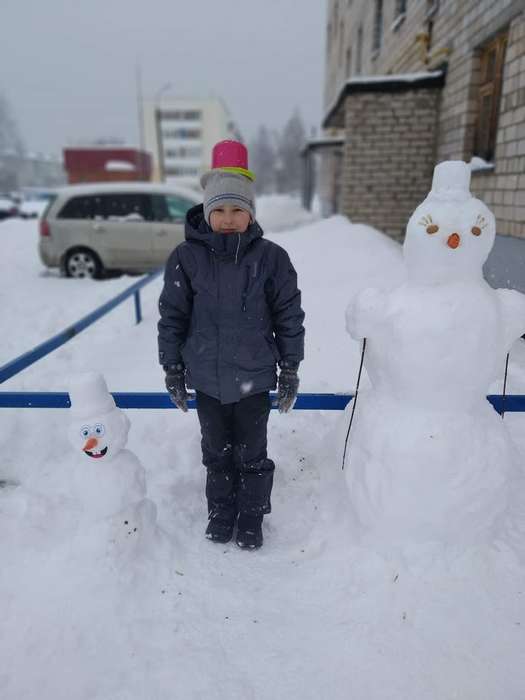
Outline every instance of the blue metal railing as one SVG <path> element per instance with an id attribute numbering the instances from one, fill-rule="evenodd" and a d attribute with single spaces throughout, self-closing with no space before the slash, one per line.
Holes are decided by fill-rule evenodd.
<path id="1" fill-rule="evenodd" d="M 29 351 L 0 367 L 0 382 L 1 384 L 70 340 L 131 296 L 134 295 L 136 324 L 140 323 L 142 319 L 140 299 L 140 289 L 152 281 L 161 274 L 163 268 L 145 276 L 112 299 L 53 337 Z"/>
<path id="2" fill-rule="evenodd" d="M 69 393 L 40 392 L 0 392 L 0 408 L 70 408 Z M 133 392 L 125 393 L 117 392 L 112 394 L 118 407 L 126 409 L 176 409 L 166 392 Z M 302 393 L 298 395 L 294 410 L 343 410 L 352 398 L 352 394 Z M 525 395 L 508 395 L 504 398 L 500 395 L 490 395 L 486 397 L 500 415 L 504 407 L 505 413 L 514 412 L 525 412 Z M 194 395 L 190 394 L 189 408 L 196 408 Z M 271 392 L 272 408 L 276 408 L 276 394 Z"/>

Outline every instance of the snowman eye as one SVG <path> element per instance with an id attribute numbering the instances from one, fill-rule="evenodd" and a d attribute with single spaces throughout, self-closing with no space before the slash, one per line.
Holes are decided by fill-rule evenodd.
<path id="1" fill-rule="evenodd" d="M 481 228 L 477 226 L 473 226 L 471 230 L 472 234 L 476 236 L 480 236 L 482 232 Z"/>
<path id="2" fill-rule="evenodd" d="M 434 234 L 438 232 L 439 231 L 439 227 L 437 225 L 433 224 L 427 226 L 426 229 L 427 234 Z"/>
<path id="3" fill-rule="evenodd" d="M 85 439 L 90 435 L 91 430 L 89 426 L 83 426 L 80 431 L 80 435 Z"/>
<path id="4" fill-rule="evenodd" d="M 103 436 L 105 433 L 105 429 L 104 425 L 100 424 L 96 424 L 94 427 L 94 434 L 98 437 Z"/>

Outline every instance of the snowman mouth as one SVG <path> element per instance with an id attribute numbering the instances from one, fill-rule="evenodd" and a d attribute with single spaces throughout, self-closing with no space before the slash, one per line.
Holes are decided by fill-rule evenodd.
<path id="1" fill-rule="evenodd" d="M 84 450 L 84 453 L 88 456 L 96 459 L 99 458 L 104 457 L 107 452 L 108 448 L 107 446 L 102 449 L 103 450 L 97 451 L 92 451 Z"/>

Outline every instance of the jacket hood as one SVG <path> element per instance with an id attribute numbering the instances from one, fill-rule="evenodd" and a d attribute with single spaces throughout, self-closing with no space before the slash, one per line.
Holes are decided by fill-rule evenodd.
<path id="1" fill-rule="evenodd" d="M 218 256 L 227 258 L 232 257 L 234 258 L 245 251 L 248 246 L 254 241 L 263 236 L 263 230 L 256 221 L 250 225 L 244 233 L 240 234 L 225 234 L 215 233 L 207 223 L 204 216 L 204 209 L 202 203 L 191 208 L 186 214 L 185 227 L 185 238 L 189 241 L 194 241 L 207 247 Z"/>

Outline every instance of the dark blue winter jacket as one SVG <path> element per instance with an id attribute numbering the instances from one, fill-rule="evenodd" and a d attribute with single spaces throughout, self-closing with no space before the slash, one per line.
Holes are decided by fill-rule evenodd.
<path id="1" fill-rule="evenodd" d="M 215 234 L 205 221 L 202 204 L 189 210 L 186 219 L 185 241 L 175 248 L 166 265 L 163 290 L 159 302 L 159 360 L 162 365 L 185 364 L 187 385 L 218 399 L 223 403 L 233 403 L 246 396 L 274 388 L 276 384 L 276 362 L 285 361 L 297 365 L 304 357 L 304 319 L 296 273 L 285 250 L 276 244 L 264 239 L 261 227 L 255 222 L 242 234 Z"/>

